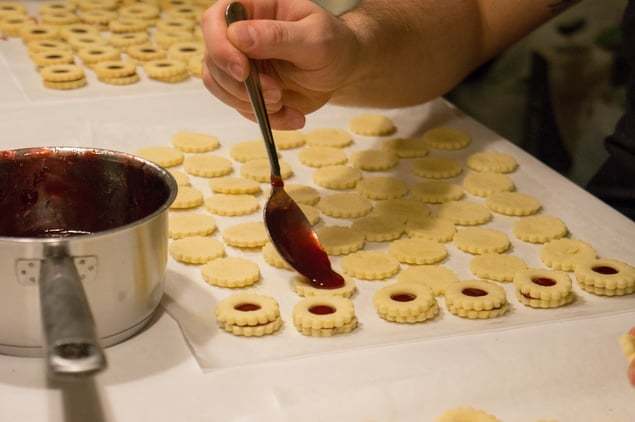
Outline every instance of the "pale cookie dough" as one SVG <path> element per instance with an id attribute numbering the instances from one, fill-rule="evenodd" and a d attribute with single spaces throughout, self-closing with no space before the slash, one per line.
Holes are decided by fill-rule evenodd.
<path id="1" fill-rule="evenodd" d="M 178 189 L 176 197 L 174 201 L 169 208 L 174 209 L 184 209 L 195 208 L 203 204 L 203 197 L 202 193 L 198 190 L 192 187 L 188 186 L 183 186 Z"/>
<path id="2" fill-rule="evenodd" d="M 316 204 L 320 201 L 320 197 L 319 193 L 316 189 L 312 187 L 307 185 L 293 184 L 285 184 L 285 190 L 290 197 L 297 203 L 312 206 Z"/>
<path id="3" fill-rule="evenodd" d="M 534 214 L 540 210 L 541 206 L 540 202 L 532 196 L 516 192 L 498 192 L 489 196 L 486 201 L 487 207 L 493 211 L 502 214 L 512 216 L 524 216 Z"/>
<path id="4" fill-rule="evenodd" d="M 374 251 L 359 251 L 342 258 L 341 263 L 342 268 L 345 273 L 353 277 L 366 280 L 382 280 L 391 277 L 399 272 L 400 268 L 399 261 L 390 255 L 382 252 Z"/>
<path id="5" fill-rule="evenodd" d="M 629 295 L 635 288 L 635 268 L 621 261 L 613 259 L 588 259 L 578 262 L 575 268 L 576 279 L 582 288 L 595 294 L 595 288 L 602 289 L 608 295 L 615 296 L 622 292 Z M 611 294 L 611 290 L 616 294 Z"/>
<path id="6" fill-rule="evenodd" d="M 353 303 L 350 299 L 339 296 L 327 295 L 321 295 L 307 297 L 303 299 L 295 305 L 292 312 L 294 325 L 303 335 L 326 336 L 343 332 L 349 332 L 343 328 L 351 325 L 356 319 Z M 344 329 L 344 331 L 335 331 L 338 329 Z M 319 330 L 329 330 L 322 333 Z"/>
<path id="7" fill-rule="evenodd" d="M 385 116 L 377 114 L 363 114 L 350 119 L 349 126 L 350 130 L 354 133 L 365 136 L 383 136 L 391 134 L 395 132 L 396 128 L 392 120 Z"/>
<path id="8" fill-rule="evenodd" d="M 399 323 L 416 323 L 425 321 L 434 318 L 438 313 L 438 306 L 435 298 L 431 290 L 426 285 L 411 283 L 396 283 L 379 289 L 373 296 L 373 303 L 378 314 L 382 318 L 388 321 Z"/>
<path id="9" fill-rule="evenodd" d="M 414 238 L 420 238 L 434 240 L 438 242 L 449 242 L 454 238 L 456 231 L 454 223 L 449 220 L 423 216 L 425 217 L 409 218 L 406 224 L 406 231 L 409 237 Z"/>
<path id="10" fill-rule="evenodd" d="M 489 151 L 487 152 L 482 152 L 471 155 L 467 160 L 467 164 L 470 169 L 480 172 L 509 173 L 514 171 L 518 165 L 515 159 L 510 155 L 493 151 Z"/>
<path id="11" fill-rule="evenodd" d="M 417 158 L 426 156 L 429 152 L 421 138 L 396 138 L 384 141 L 381 145 L 382 148 L 394 151 L 399 158 Z"/>
<path id="12" fill-rule="evenodd" d="M 463 189 L 458 185 L 439 180 L 432 180 L 419 182 L 412 186 L 411 191 L 411 196 L 416 199 L 426 203 L 442 203 L 461 199 L 464 195 Z"/>
<path id="13" fill-rule="evenodd" d="M 219 140 L 214 136 L 201 133 L 181 131 L 176 133 L 172 138 L 172 143 L 174 147 L 184 152 L 191 153 L 200 153 L 212 151 L 216 149 L 220 146 Z"/>
<path id="14" fill-rule="evenodd" d="M 439 206 L 437 210 L 437 215 L 439 218 L 446 219 L 457 225 L 468 225 L 468 226 L 484 224 L 491 220 L 492 216 L 490 212 L 485 206 L 475 203 L 464 201 L 454 202 L 444 203 Z"/>
<path id="15" fill-rule="evenodd" d="M 570 303 L 573 299 L 571 279 L 565 272 L 541 269 L 526 269 L 516 273 L 513 280 L 518 300 L 525 305 L 534 308 L 556 308 Z"/>
<path id="16" fill-rule="evenodd" d="M 303 133 L 295 130 L 273 130 L 274 142 L 278 150 L 284 150 L 296 148 L 303 146 L 306 142 L 306 138 Z"/>
<path id="17" fill-rule="evenodd" d="M 408 239 L 402 239 L 394 241 L 389 245 L 388 253 L 403 263 L 417 265 L 438 263 L 447 257 L 447 251 L 445 247 L 436 241 L 419 238 L 410 238 Z"/>
<path id="18" fill-rule="evenodd" d="M 195 236 L 197 237 L 189 237 L 176 240 L 170 243 L 169 247 L 169 251 L 173 258 L 178 261 L 190 264 L 203 264 L 214 259 L 224 256 L 225 253 L 223 244 L 218 240 L 208 237 Z"/>
<path id="19" fill-rule="evenodd" d="M 459 162 L 453 159 L 434 157 L 426 157 L 417 159 L 412 162 L 412 170 L 415 175 L 426 178 L 439 179 L 450 178 L 456 176 L 462 172 L 462 168 Z"/>
<path id="20" fill-rule="evenodd" d="M 394 199 L 402 197 L 408 192 L 408 187 L 404 181 L 395 177 L 389 176 L 379 176 L 373 177 L 365 178 L 358 182 L 356 188 L 359 193 L 369 199 L 379 200 Z"/>
<path id="21" fill-rule="evenodd" d="M 631 332 L 620 336 L 619 341 L 621 347 L 625 357 L 629 363 L 635 360 L 635 333 Z"/>
<path id="22" fill-rule="evenodd" d="M 459 280 L 455 273 L 451 270 L 445 267 L 437 265 L 429 266 L 411 266 L 400 272 L 397 278 L 397 282 L 402 283 L 420 283 L 430 288 L 435 296 L 440 296 L 445 294 L 445 291 L 448 285 L 459 282 Z"/>
<path id="23" fill-rule="evenodd" d="M 317 168 L 345 164 L 348 160 L 346 155 L 340 148 L 308 146 L 304 148 L 299 152 L 298 157 L 301 163 L 307 166 Z"/>
<path id="24" fill-rule="evenodd" d="M 461 250 L 472 254 L 501 253 L 507 250 L 510 246 L 510 242 L 505 233 L 494 229 L 469 227 L 461 230 L 454 236 L 454 241 L 457 247 Z"/>
<path id="25" fill-rule="evenodd" d="M 466 147 L 472 142 L 469 134 L 461 130 L 448 127 L 439 127 L 428 130 L 424 133 L 422 137 L 424 143 L 431 148 L 445 150 L 458 150 Z"/>
<path id="26" fill-rule="evenodd" d="M 491 253 L 475 256 L 471 261 L 469 266 L 472 273 L 479 278 L 503 282 L 512 282 L 515 274 L 519 271 L 527 269 L 527 266 L 523 260 L 515 256 L 509 255 L 504 255 Z"/>
<path id="27" fill-rule="evenodd" d="M 531 216 L 518 220 L 514 225 L 513 230 L 514 234 L 517 238 L 526 242 L 535 243 L 543 243 L 566 236 L 569 231 L 563 221 L 559 218 L 546 215 L 539 215 L 537 216 Z"/>
<path id="28" fill-rule="evenodd" d="M 481 410 L 468 407 L 460 407 L 455 409 L 449 410 L 436 419 L 436 422 L 501 422 L 499 419 L 492 415 Z"/>
<path id="29" fill-rule="evenodd" d="M 233 145 L 230 149 L 230 154 L 231 158 L 241 163 L 243 163 L 254 160 L 259 159 L 267 159 L 268 157 L 266 147 L 262 141 L 245 141 Z"/>
<path id="30" fill-rule="evenodd" d="M 470 280 L 451 284 L 446 288 L 445 297 L 447 307 L 450 312 L 458 316 L 471 319 L 490 318 L 499 316 L 503 314 L 507 311 L 507 302 L 505 290 L 494 283 L 481 280 Z"/>
<path id="31" fill-rule="evenodd" d="M 226 257 L 212 260 L 203 266 L 201 269 L 203 277 L 207 283 L 220 287 L 235 288 L 240 288 L 250 286 L 256 283 L 260 278 L 260 272 L 258 266 L 254 263 L 246 259 L 237 257 Z"/>
<path id="32" fill-rule="evenodd" d="M 395 152 L 388 150 L 378 150 L 373 149 L 367 150 L 358 151 L 352 154 L 351 159 L 352 165 L 366 171 L 384 171 L 393 168 L 398 164 L 399 158 Z"/>
<path id="33" fill-rule="evenodd" d="M 216 229 L 216 223 L 214 217 L 208 215 L 198 214 L 170 214 L 169 218 L 168 231 L 170 239 L 179 239 L 194 236 L 207 236 L 212 234 Z"/>
<path id="34" fill-rule="evenodd" d="M 405 228 L 402 220 L 391 217 L 387 215 L 380 215 L 376 216 L 366 216 L 353 221 L 351 227 L 364 235 L 366 241 L 373 242 L 384 242 L 398 239 L 403 233 Z"/>
<path id="35" fill-rule="evenodd" d="M 142 148 L 136 151 L 136 154 L 165 168 L 172 167 L 179 165 L 184 161 L 184 153 L 174 148 L 166 147 L 145 147 L 147 148 Z"/>
<path id="36" fill-rule="evenodd" d="M 231 161 L 223 157 L 207 154 L 202 155 L 195 155 L 187 158 L 184 163 L 184 167 L 187 173 L 193 175 L 207 178 L 224 176 L 232 172 L 233 169 Z"/>
<path id="37" fill-rule="evenodd" d="M 420 202 L 409 198 L 401 198 L 397 199 L 390 199 L 378 202 L 373 211 L 373 215 L 385 216 L 398 219 L 404 222 L 404 223 L 411 219 L 427 217 L 430 215 L 430 211 L 428 207 Z"/>
<path id="38" fill-rule="evenodd" d="M 352 228 L 341 226 L 324 226 L 316 230 L 316 233 L 323 248 L 329 255 L 346 255 L 361 249 L 364 247 L 365 239 L 364 234 Z"/>
<path id="39" fill-rule="evenodd" d="M 177 186 L 190 186 L 191 184 L 188 175 L 180 171 L 176 170 L 169 170 L 170 173 L 174 178 L 177 184 Z"/>
<path id="40" fill-rule="evenodd" d="M 344 277 L 344 286 L 332 289 L 315 288 L 305 277 L 297 275 L 293 278 L 292 283 L 293 290 L 301 297 L 307 297 L 325 295 L 341 296 L 349 299 L 356 291 L 356 286 L 354 280 L 348 277 Z"/>
<path id="41" fill-rule="evenodd" d="M 260 248 L 266 244 L 268 240 L 268 234 L 263 222 L 246 222 L 231 226 L 223 231 L 223 239 L 228 245 L 241 248 Z"/>
<path id="42" fill-rule="evenodd" d="M 269 242 L 263 247 L 262 252 L 264 260 L 270 265 L 274 267 L 282 269 L 290 270 L 292 269 L 289 265 L 280 255 L 272 243 Z"/>
<path id="43" fill-rule="evenodd" d="M 343 148 L 349 146 L 353 141 L 352 136 L 347 132 L 341 129 L 331 128 L 319 128 L 311 131 L 306 134 L 306 141 L 309 146 Z"/>
<path id="44" fill-rule="evenodd" d="M 242 165 L 241 170 L 241 175 L 246 178 L 264 183 L 270 182 L 271 174 L 270 164 L 268 159 L 258 159 L 249 161 Z M 293 175 L 293 171 L 289 165 L 289 164 L 282 160 L 279 161 L 281 173 L 281 177 L 285 180 L 289 178 Z"/>
<path id="45" fill-rule="evenodd" d="M 573 271 L 579 261 L 594 259 L 597 255 L 595 250 L 588 243 L 578 240 L 564 238 L 550 241 L 544 245 L 540 253 L 540 258 L 546 266 L 556 270 Z"/>
<path id="46" fill-rule="evenodd" d="M 251 293 L 237 293 L 219 302 L 215 312 L 217 321 L 221 328 L 235 335 L 246 336 L 261 336 L 271 334 L 278 330 L 282 324 L 278 304 L 272 297 Z"/>
<path id="47" fill-rule="evenodd" d="M 239 216 L 251 214 L 257 211 L 260 206 L 257 199 L 254 196 L 245 194 L 243 195 L 217 194 L 205 199 L 205 207 L 213 214 L 224 216 Z"/>
<path id="48" fill-rule="evenodd" d="M 323 197 L 317 205 L 321 212 L 328 216 L 336 218 L 358 218 L 366 215 L 372 211 L 372 203 L 367 199 L 356 193 L 337 193 Z"/>
<path id="49" fill-rule="evenodd" d="M 325 188 L 337 190 L 342 190 L 354 188 L 358 182 L 362 177 L 362 171 L 353 167 L 338 165 L 319 168 L 313 174 L 313 181 L 318 185 Z"/>
<path id="50" fill-rule="evenodd" d="M 481 173 L 477 172 L 470 172 L 465 178 L 463 182 L 464 189 L 469 193 L 476 196 L 487 197 L 495 193 L 515 190 L 515 186 L 511 178 L 504 174 L 489 172 L 485 172 Z"/>
<path id="51" fill-rule="evenodd" d="M 232 176 L 227 176 L 210 179 L 209 183 L 210 188 L 213 192 L 218 193 L 235 195 L 246 194 L 257 194 L 261 192 L 260 186 L 256 181 Z"/>
<path id="52" fill-rule="evenodd" d="M 314 225 L 318 223 L 320 219 L 320 211 L 315 207 L 303 204 L 298 204 L 303 213 L 311 225 Z"/>

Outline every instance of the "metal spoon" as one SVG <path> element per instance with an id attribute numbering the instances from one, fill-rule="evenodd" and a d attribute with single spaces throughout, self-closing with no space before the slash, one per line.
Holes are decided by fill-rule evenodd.
<path id="1" fill-rule="evenodd" d="M 323 288 L 336 288 L 344 285 L 344 280 L 342 276 L 332 270 L 330 262 L 308 220 L 299 207 L 285 191 L 280 169 L 277 152 L 261 90 L 256 62 L 249 59 L 250 71 L 245 83 L 252 106 L 262 133 L 271 167 L 271 194 L 264 211 L 264 221 L 273 244 L 279 253 L 288 264 L 318 287 Z M 225 14 L 226 21 L 228 26 L 235 22 L 248 19 L 246 10 L 240 2 L 233 2 L 228 5 Z"/>

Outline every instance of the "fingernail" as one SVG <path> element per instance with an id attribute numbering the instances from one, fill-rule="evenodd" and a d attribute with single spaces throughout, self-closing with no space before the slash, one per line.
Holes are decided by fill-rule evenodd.
<path id="1" fill-rule="evenodd" d="M 243 48 L 247 48 L 251 47 L 254 43 L 254 35 L 251 28 L 247 25 L 241 25 L 234 28 L 234 34 L 235 42 L 239 45 L 236 47 Z"/>
<path id="2" fill-rule="evenodd" d="M 265 90 L 263 93 L 265 101 L 265 102 L 270 103 L 276 103 L 280 101 L 281 99 L 281 91 L 277 89 L 268 89 L 270 90 Z"/>
<path id="3" fill-rule="evenodd" d="M 233 78 L 241 82 L 244 80 L 243 71 L 243 67 L 240 65 L 235 63 L 229 65 L 229 72 Z"/>

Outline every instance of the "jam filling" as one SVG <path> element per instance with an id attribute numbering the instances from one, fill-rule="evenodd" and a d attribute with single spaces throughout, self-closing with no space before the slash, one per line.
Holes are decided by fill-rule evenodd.
<path id="1" fill-rule="evenodd" d="M 242 303 L 235 306 L 234 305 L 234 309 L 239 311 L 246 312 L 255 311 L 261 309 L 259 305 L 251 303 Z"/>
<path id="2" fill-rule="evenodd" d="M 612 267 L 606 266 L 598 266 L 591 268 L 594 272 L 606 275 L 610 275 L 617 274 L 618 270 Z"/>
<path id="3" fill-rule="evenodd" d="M 325 315 L 335 313 L 336 309 L 332 307 L 327 305 L 316 305 L 309 308 L 308 311 L 313 314 L 320 315 Z"/>
<path id="4" fill-rule="evenodd" d="M 408 302 L 412 301 L 416 299 L 416 295 L 411 294 L 407 293 L 400 293 L 398 294 L 394 294 L 390 296 L 391 299 L 398 302 Z"/>
<path id="5" fill-rule="evenodd" d="M 537 278 L 532 278 L 531 281 L 535 284 L 546 287 L 550 287 L 556 285 L 556 281 L 550 278 L 544 277 L 535 277 Z"/>
<path id="6" fill-rule="evenodd" d="M 475 288 L 466 288 L 462 290 L 462 293 L 467 296 L 474 297 L 478 297 L 485 296 L 489 293 L 481 289 Z"/>

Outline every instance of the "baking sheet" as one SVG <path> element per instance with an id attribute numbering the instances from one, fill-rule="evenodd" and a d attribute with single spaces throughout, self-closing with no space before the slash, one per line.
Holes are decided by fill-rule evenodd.
<path id="1" fill-rule="evenodd" d="M 507 330 L 524 325 L 534 325 L 575 318 L 589 318 L 594 316 L 632 310 L 635 305 L 635 297 L 610 298 L 596 297 L 574 286 L 578 298 L 572 305 L 553 310 L 538 310 L 525 307 L 515 299 L 512 286 L 504 285 L 511 303 L 511 311 L 502 318 L 482 321 L 465 320 L 449 314 L 444 308 L 443 299 L 439 299 L 441 314 L 435 320 L 421 324 L 403 325 L 388 323 L 378 317 L 372 304 L 372 296 L 376 290 L 394 281 L 357 281 L 358 293 L 353 298 L 360 327 L 351 334 L 327 338 L 302 337 L 292 325 L 291 310 L 299 298 L 289 287 L 293 273 L 273 268 L 264 262 L 259 252 L 247 252 L 227 246 L 227 255 L 247 257 L 258 264 L 262 273 L 262 281 L 249 290 L 271 295 L 278 300 L 285 325 L 277 334 L 260 338 L 245 338 L 232 336 L 218 329 L 214 319 L 215 304 L 235 291 L 207 285 L 201 277 L 199 267 L 181 264 L 170 259 L 164 304 L 169 313 L 177 320 L 202 370 L 215 370 L 245 365 L 403 342 L 418 341 L 496 330 Z M 568 225 L 573 237 L 588 241 L 598 250 L 599 255 L 629 261 L 634 255 L 635 226 L 618 213 L 600 205 L 611 216 L 595 219 L 581 211 L 579 202 L 570 202 L 570 197 L 558 183 L 563 179 L 540 163 L 497 135 L 477 124 L 454 108 L 440 100 L 430 104 L 404 110 L 382 111 L 396 121 L 399 131 L 395 136 L 409 136 L 419 134 L 427 128 L 442 124 L 467 130 L 473 137 L 472 146 L 457 152 L 432 151 L 431 155 L 457 158 L 463 162 L 468 155 L 481 150 L 492 149 L 513 154 L 521 166 L 511 176 L 519 191 L 536 196 L 543 202 L 543 212 L 562 218 Z M 178 130 L 198 130 L 217 135 L 223 146 L 213 153 L 229 157 L 228 150 L 233 143 L 258 138 L 255 125 L 237 126 L 194 119 L 189 121 L 181 119 L 178 124 L 150 125 L 124 123 L 92 123 L 81 141 L 96 146 L 132 151 L 143 145 L 169 145 L 170 136 Z M 506 231 L 513 246 L 511 252 L 525 260 L 530 267 L 543 267 L 538 257 L 540 247 L 517 240 L 510 231 L 516 218 L 495 214 L 493 220 L 484 226 Z M 310 118 L 307 128 L 328 127 L 346 128 L 348 120 L 360 111 L 330 107 Z M 472 279 L 467 265 L 472 257 L 448 243 L 449 257 L 443 264 L 453 269 L 461 279 Z M 290 163 L 296 173 L 288 182 L 311 184 L 312 169 L 299 163 L 296 150 L 280 151 L 280 156 Z M 366 172 L 365 176 L 397 175 L 412 183 L 420 180 L 409 172 L 410 159 L 401 159 L 398 167 L 387 172 Z M 236 223 L 262 219 L 260 213 L 242 217 L 216 217 L 219 229 L 213 236 L 218 239 L 225 228 Z M 344 150 L 349 155 L 356 150 L 378 147 L 383 139 L 356 136 L 354 145 Z M 606 218 L 623 219 L 627 230 L 611 230 L 603 224 Z M 207 196 L 211 194 L 207 179 L 191 177 L 192 183 Z M 567 189 L 593 203 L 599 202 L 566 181 Z M 322 224 L 349 225 L 350 221 L 322 216 Z M 368 243 L 365 249 L 386 250 L 387 243 Z M 464 200 L 482 203 L 483 199 L 468 194 Z M 258 200 L 263 207 L 267 196 L 261 194 Z M 333 257 L 334 267 L 339 270 L 339 257 Z M 460 184 L 465 174 L 450 180 Z M 239 174 L 240 164 L 234 163 L 234 174 Z M 329 191 L 318 187 L 323 196 Z M 195 212 L 206 213 L 202 208 Z"/>

